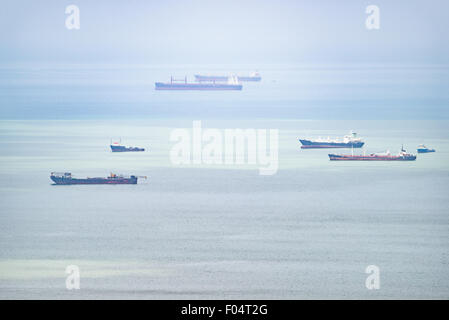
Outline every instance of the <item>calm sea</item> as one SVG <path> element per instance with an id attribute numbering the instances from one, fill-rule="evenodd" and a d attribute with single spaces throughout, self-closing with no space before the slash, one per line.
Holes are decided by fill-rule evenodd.
<path id="1" fill-rule="evenodd" d="M 440 66 L 271 66 L 259 67 L 263 78 L 261 83 L 245 84 L 242 92 L 155 92 L 154 82 L 196 73 L 238 71 L 244 67 L 184 66 L 22 66 L 1 67 L 0 78 L 0 255 L 0 299 L 94 298 L 199 299 L 325 298 L 449 298 L 449 128 L 448 68 Z M 256 166 L 195 165 L 179 167 L 171 163 L 169 153 L 173 143 L 169 138 L 173 128 L 192 128 L 192 120 L 202 120 L 203 128 L 250 128 L 279 130 L 279 171 L 273 176 L 260 176 Z M 301 150 L 298 137 L 340 137 L 355 129 L 366 142 L 365 152 L 398 151 L 402 146 L 415 154 L 417 145 L 422 143 L 436 149 L 437 153 L 420 155 L 415 162 L 337 163 L 328 161 L 327 150 Z M 51 171 L 69 171 L 78 176 L 105 176 L 112 172 L 148 176 L 136 185 L 54 186 L 49 178 Z M 123 143 L 148 148 L 144 153 L 112 154 L 108 143 L 121 138 Z M 81 290 L 66 290 L 67 265 L 79 265 L 81 276 Z M 368 290 L 365 285 L 368 265 L 378 266 L 380 271 L 380 290 Z"/>

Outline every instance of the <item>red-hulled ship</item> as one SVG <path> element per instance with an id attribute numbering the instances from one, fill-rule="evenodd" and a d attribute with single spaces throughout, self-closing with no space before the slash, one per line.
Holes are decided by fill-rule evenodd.
<path id="1" fill-rule="evenodd" d="M 416 155 L 406 153 L 406 151 L 402 148 L 398 155 L 391 155 L 389 151 L 385 153 L 374 153 L 367 155 L 345 155 L 329 154 L 329 159 L 333 161 L 412 161 L 416 160 Z"/>

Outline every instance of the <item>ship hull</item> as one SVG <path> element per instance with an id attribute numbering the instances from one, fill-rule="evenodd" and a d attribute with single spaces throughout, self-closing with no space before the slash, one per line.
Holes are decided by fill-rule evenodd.
<path id="1" fill-rule="evenodd" d="M 112 178 L 114 179 L 106 178 L 86 178 L 82 179 L 51 176 L 51 180 L 57 185 L 80 185 L 103 184 L 137 184 L 137 177 L 121 178 Z"/>
<path id="2" fill-rule="evenodd" d="M 334 148 L 359 148 L 363 147 L 364 143 L 365 142 L 346 142 L 348 143 L 341 142 L 343 143 L 335 142 L 317 142 L 309 140 L 299 139 L 302 145 L 301 148 L 304 149 L 313 149 Z"/>
<path id="3" fill-rule="evenodd" d="M 212 83 L 208 84 L 196 83 L 165 83 L 155 82 L 155 90 L 200 90 L 209 91 L 238 90 L 242 90 L 242 85 L 238 84 L 220 84 Z"/>
<path id="4" fill-rule="evenodd" d="M 420 153 L 431 153 L 436 151 L 433 149 L 417 149 L 417 152 Z"/>
<path id="5" fill-rule="evenodd" d="M 141 152 L 146 150 L 143 148 L 132 147 L 118 146 L 114 145 L 110 145 L 111 151 L 114 152 Z"/>
<path id="6" fill-rule="evenodd" d="M 329 154 L 329 159 L 332 161 L 412 161 L 416 160 L 416 155 L 398 156 L 385 156 L 373 155 L 365 156 L 361 155 L 357 156 L 349 155 L 343 155 Z"/>
<path id="7" fill-rule="evenodd" d="M 196 82 L 197 81 L 227 81 L 229 77 L 223 76 L 209 76 L 199 75 L 195 75 Z M 254 82 L 261 81 L 261 77 L 260 76 L 256 77 L 244 76 L 237 76 L 238 81 L 249 82 Z"/>
<path id="8" fill-rule="evenodd" d="M 245 77 L 239 76 L 237 77 L 238 81 L 251 82 L 256 82 L 261 81 L 261 77 Z"/>

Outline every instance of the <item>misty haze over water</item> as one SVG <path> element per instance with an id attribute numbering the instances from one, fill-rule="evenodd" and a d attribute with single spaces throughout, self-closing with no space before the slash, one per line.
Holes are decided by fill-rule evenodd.
<path id="1" fill-rule="evenodd" d="M 366 4 L 359 1 L 261 1 L 134 1 L 125 6 L 122 2 L 75 0 L 81 11 L 81 29 L 65 29 L 65 7 L 73 1 L 17 1 L 2 4 L 0 38 L 0 199 L 0 299 L 41 299 L 64 298 L 90 299 L 121 298 L 172 299 L 424 298 L 448 299 L 449 192 L 449 54 L 447 1 L 375 1 L 381 10 L 381 29 L 368 31 L 365 27 Z M 170 134 L 175 127 L 191 129 L 193 120 L 201 120 L 204 128 L 279 129 L 279 170 L 272 176 L 260 176 L 256 167 L 213 165 L 174 166 L 170 159 Z M 341 137 L 354 129 L 365 142 L 364 148 L 353 152 L 398 152 L 402 146 L 413 154 L 422 142 L 438 151 L 409 162 L 330 162 L 327 150 L 301 150 L 298 138 Z M 243 91 L 209 92 L 163 92 L 154 90 L 155 81 L 168 82 L 171 76 L 194 81 L 194 74 L 245 75 L 258 70 L 263 78 L 260 83 L 243 83 Z M 71 172 L 78 177 L 106 176 L 111 172 L 149 177 L 135 185 L 98 185 L 54 186 L 49 178 L 51 171 Z M 65 288 L 66 265 L 78 265 L 81 270 L 81 289 L 69 291 Z M 366 290 L 366 266 L 377 265 L 381 273 L 381 290 Z M 146 152 L 113 154 L 108 147 L 112 139 L 122 139 L 124 144 L 144 147 Z"/>

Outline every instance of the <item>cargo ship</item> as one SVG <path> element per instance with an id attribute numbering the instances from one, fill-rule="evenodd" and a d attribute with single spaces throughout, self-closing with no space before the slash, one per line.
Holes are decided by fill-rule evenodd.
<path id="1" fill-rule="evenodd" d="M 146 150 L 144 148 L 134 147 L 127 147 L 122 145 L 118 142 L 113 142 L 115 143 L 111 143 L 110 147 L 112 152 L 142 152 Z"/>
<path id="2" fill-rule="evenodd" d="M 137 184 L 138 177 L 133 175 L 126 177 L 122 175 L 117 175 L 112 173 L 107 177 L 100 177 L 74 178 L 70 172 L 66 172 L 62 173 L 52 172 L 50 177 L 53 182 L 57 185 L 67 185 L 90 184 Z"/>
<path id="3" fill-rule="evenodd" d="M 216 83 L 215 81 L 210 83 L 188 83 L 186 78 L 183 80 L 177 80 L 172 77 L 170 82 L 166 83 L 158 82 L 155 83 L 155 89 L 158 90 L 210 90 L 214 91 L 221 90 L 242 90 L 242 85 L 238 83 L 238 81 L 235 77 L 229 78 L 227 83 Z"/>
<path id="4" fill-rule="evenodd" d="M 428 153 L 435 152 L 435 149 L 431 149 L 426 147 L 426 146 L 422 144 L 418 146 L 417 151 L 419 153 Z"/>
<path id="5" fill-rule="evenodd" d="M 229 76 L 215 75 L 195 75 L 195 79 L 200 82 L 205 81 L 214 81 L 221 82 L 229 80 Z M 261 81 L 261 77 L 259 73 L 258 72 L 254 72 L 247 76 L 235 76 L 239 82 L 254 82 Z"/>
<path id="6" fill-rule="evenodd" d="M 398 155 L 391 155 L 389 151 L 385 153 L 374 153 L 367 155 L 345 155 L 329 154 L 329 159 L 333 161 L 412 161 L 416 160 L 416 155 L 406 153 L 406 151 L 402 148 Z"/>
<path id="7" fill-rule="evenodd" d="M 339 139 L 331 140 L 330 138 L 326 139 L 309 140 L 305 139 L 299 139 L 302 145 L 301 148 L 303 149 L 326 148 L 359 148 L 363 147 L 364 143 L 360 138 L 357 138 L 357 134 L 351 131 L 350 135 L 343 136 L 343 140 L 337 140 Z"/>

